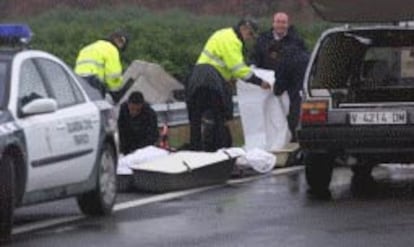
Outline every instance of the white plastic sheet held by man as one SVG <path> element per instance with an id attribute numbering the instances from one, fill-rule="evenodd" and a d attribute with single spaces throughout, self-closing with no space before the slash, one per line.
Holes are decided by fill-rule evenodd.
<path id="1" fill-rule="evenodd" d="M 291 135 L 286 118 L 289 107 L 289 96 L 285 93 L 280 96 L 276 96 L 270 91 L 266 91 L 240 80 L 237 83 L 237 92 L 243 132 L 245 141 L 245 149 L 249 150 L 257 148 L 269 151 L 277 151 L 283 148 L 291 140 Z M 274 71 L 259 69 L 255 69 L 255 74 L 267 81 L 274 83 Z"/>

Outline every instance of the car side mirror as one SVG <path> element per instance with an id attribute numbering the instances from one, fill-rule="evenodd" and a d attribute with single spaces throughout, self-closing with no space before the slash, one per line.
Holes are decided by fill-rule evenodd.
<path id="1" fill-rule="evenodd" d="M 49 113 L 56 111 L 58 107 L 57 104 L 56 100 L 49 98 L 38 98 L 40 99 L 35 99 L 24 105 L 21 110 L 23 116 L 34 115 L 40 114 Z"/>

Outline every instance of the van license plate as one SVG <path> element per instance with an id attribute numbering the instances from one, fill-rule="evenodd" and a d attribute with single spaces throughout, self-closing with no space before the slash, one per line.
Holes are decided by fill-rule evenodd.
<path id="1" fill-rule="evenodd" d="M 406 124 L 407 122 L 407 115 L 406 111 L 394 111 L 392 112 L 351 112 L 350 115 L 350 123 L 353 125 L 361 125 L 382 124 L 386 125 L 401 124 Z"/>

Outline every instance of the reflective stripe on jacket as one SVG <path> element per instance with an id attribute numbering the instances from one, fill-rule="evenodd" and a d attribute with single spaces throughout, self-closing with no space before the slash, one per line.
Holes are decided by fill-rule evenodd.
<path id="1" fill-rule="evenodd" d="M 237 35 L 233 28 L 225 28 L 217 31 L 210 37 L 197 61 L 197 64 L 209 64 L 218 70 L 225 80 L 229 80 L 233 78 L 238 79 L 247 79 L 251 77 L 253 73 L 252 69 L 246 65 L 243 54 L 243 44 Z"/>
<path id="2" fill-rule="evenodd" d="M 80 51 L 76 61 L 75 71 L 78 75 L 83 76 L 95 76 L 105 83 L 107 88 L 111 91 L 115 91 L 120 89 L 122 85 L 122 65 L 121 65 L 119 52 L 116 46 L 114 46 L 111 42 L 103 40 L 99 40 L 85 47 Z"/>

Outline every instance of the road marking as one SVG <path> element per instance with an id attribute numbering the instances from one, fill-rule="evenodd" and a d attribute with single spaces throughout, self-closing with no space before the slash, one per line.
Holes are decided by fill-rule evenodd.
<path id="1" fill-rule="evenodd" d="M 264 178 L 264 177 L 275 176 L 284 175 L 301 171 L 305 168 L 301 166 L 296 166 L 298 167 L 290 167 L 277 169 L 267 174 L 258 175 L 250 177 L 238 179 L 233 179 L 228 181 L 227 184 L 237 184 L 249 182 Z"/>
<path id="2" fill-rule="evenodd" d="M 67 216 L 69 217 L 64 217 L 55 219 L 47 220 L 40 222 L 30 224 L 18 227 L 16 227 L 12 230 L 12 234 L 15 235 L 21 234 L 38 230 L 51 227 L 52 226 L 64 224 L 80 220 L 86 218 L 86 216 Z"/>
<path id="3" fill-rule="evenodd" d="M 114 207 L 114 212 L 118 212 L 124 210 L 150 204 L 174 199 L 218 188 L 223 187 L 230 184 L 231 185 L 245 183 L 261 179 L 266 177 L 284 175 L 301 171 L 304 167 L 289 167 L 287 168 L 281 168 L 267 174 L 254 176 L 246 178 L 236 179 L 229 180 L 226 184 L 222 184 L 187 190 L 184 191 L 172 192 L 164 194 L 152 196 L 147 198 L 139 199 L 116 204 Z M 54 226 L 66 224 L 88 218 L 86 216 L 80 215 L 78 216 L 71 216 L 48 220 L 43 221 L 29 224 L 23 226 L 15 227 L 12 231 L 12 235 L 17 235 L 26 233 L 36 231 Z"/>
<path id="4" fill-rule="evenodd" d="M 115 205 L 114 210 L 115 212 L 125 210 L 131 208 L 137 207 L 153 203 L 165 201 L 174 199 L 187 196 L 189 195 L 198 193 L 216 188 L 222 187 L 224 185 L 220 184 L 222 185 L 217 185 L 204 187 L 195 189 L 188 190 L 176 192 L 172 192 L 160 195 L 152 196 L 148 198 L 134 200 L 121 203 Z"/>
<path id="5" fill-rule="evenodd" d="M 303 170 L 303 167 L 288 167 L 290 168 L 285 168 L 277 170 L 267 174 L 254 176 L 246 178 L 229 180 L 227 183 L 223 184 L 216 185 L 182 191 L 166 193 L 166 194 L 159 195 L 148 197 L 150 198 L 139 199 L 122 203 L 116 204 L 113 211 L 120 211 L 149 204 L 173 199 L 183 197 L 190 195 L 217 188 L 225 186 L 227 184 L 233 185 L 234 184 L 238 184 L 245 183 L 261 179 L 267 176 L 283 175 Z"/>

